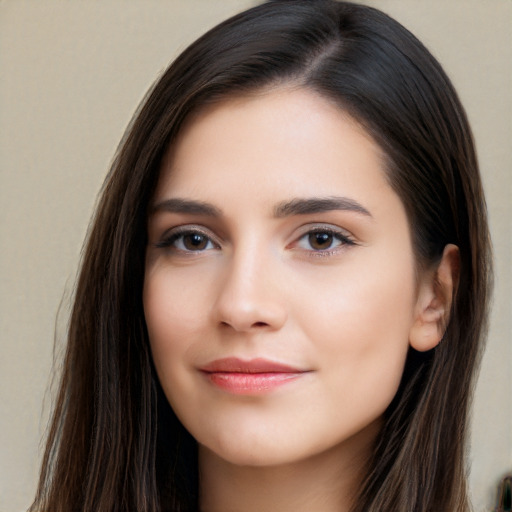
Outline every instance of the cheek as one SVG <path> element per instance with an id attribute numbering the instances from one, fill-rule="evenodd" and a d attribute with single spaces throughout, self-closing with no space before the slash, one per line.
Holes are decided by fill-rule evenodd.
<path id="1" fill-rule="evenodd" d="M 346 407 L 355 411 L 359 410 L 369 419 L 382 413 L 392 400 L 399 386 L 409 345 L 409 332 L 412 325 L 415 294 L 413 272 L 402 269 L 412 269 L 412 265 L 398 266 L 396 272 L 386 266 L 386 272 L 370 267 L 365 271 L 349 268 L 325 285 L 322 293 L 311 304 L 309 309 L 301 308 L 298 317 L 302 319 L 302 328 L 315 343 L 320 366 L 329 370 L 324 373 L 329 379 L 327 388 L 332 390 L 332 400 L 336 401 L 343 397 Z"/>
<path id="2" fill-rule="evenodd" d="M 172 387 L 172 381 L 176 379 L 184 369 L 181 362 L 189 349 L 188 340 L 194 337 L 194 333 L 198 330 L 199 318 L 197 301 L 192 301 L 189 293 L 180 293 L 181 288 L 176 284 L 175 280 L 170 280 L 165 272 L 154 272 L 146 276 L 143 294 L 144 311 L 154 363 L 162 386 L 166 391 Z"/>
<path id="3" fill-rule="evenodd" d="M 163 344 L 179 348 L 180 343 L 185 344 L 185 340 L 190 339 L 201 328 L 201 324 L 207 316 L 212 302 L 209 296 L 209 289 L 203 285 L 208 279 L 208 274 L 201 270 L 189 269 L 178 271 L 170 269 L 164 262 L 155 264 L 151 269 L 146 271 L 143 294 L 144 313 L 152 345 L 158 345 Z"/>

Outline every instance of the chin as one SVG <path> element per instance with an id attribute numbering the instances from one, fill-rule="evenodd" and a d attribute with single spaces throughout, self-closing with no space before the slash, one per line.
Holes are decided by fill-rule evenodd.
<path id="1" fill-rule="evenodd" d="M 243 443 L 231 442 L 228 446 L 222 447 L 216 446 L 214 450 L 200 444 L 200 454 L 202 450 L 225 462 L 235 466 L 244 467 L 252 467 L 256 468 L 278 466 L 289 464 L 301 460 L 304 456 L 296 451 L 280 450 L 273 446 L 263 446 L 260 444 L 256 445 L 252 442 Z"/>
<path id="2" fill-rule="evenodd" d="M 382 419 L 378 418 L 373 422 L 361 428 L 347 428 L 346 435 L 330 436 L 326 433 L 309 432 L 281 433 L 265 431 L 247 431 L 244 435 L 239 428 L 237 433 L 208 439 L 208 443 L 203 444 L 199 442 L 200 450 L 230 464 L 241 467 L 252 467 L 257 468 L 282 466 L 290 464 L 313 462 L 319 457 L 335 458 L 366 458 L 382 425 Z"/>
<path id="3" fill-rule="evenodd" d="M 208 453 L 232 465 L 254 467 L 277 466 L 295 462 L 308 457 L 315 449 L 307 445 L 301 435 L 295 440 L 293 435 L 281 435 L 277 432 L 270 432 L 266 429 L 256 430 L 252 429 L 248 430 L 239 426 L 236 432 L 225 430 L 215 435 L 201 439 L 200 434 L 197 438 L 200 452 Z"/>

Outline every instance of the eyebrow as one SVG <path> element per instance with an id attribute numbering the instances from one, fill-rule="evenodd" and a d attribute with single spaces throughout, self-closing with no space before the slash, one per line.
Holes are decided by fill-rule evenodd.
<path id="1" fill-rule="evenodd" d="M 273 212 L 275 218 L 282 218 L 297 215 L 304 215 L 337 210 L 354 212 L 365 216 L 372 217 L 369 211 L 356 201 L 351 198 L 332 196 L 323 198 L 295 198 L 291 200 L 277 204 L 274 208 Z M 223 214 L 221 210 L 210 203 L 194 200 L 182 198 L 169 198 L 161 201 L 152 206 L 150 210 L 150 215 L 161 212 L 179 213 L 212 217 L 221 217 Z"/>
<path id="2" fill-rule="evenodd" d="M 301 215 L 318 213 L 336 210 L 348 211 L 358 213 L 372 218 L 372 216 L 369 211 L 356 201 L 349 198 L 343 197 L 332 196 L 323 198 L 296 198 L 289 201 L 278 204 L 274 209 L 274 213 L 275 217 L 280 218 L 295 215 Z"/>
<path id="3" fill-rule="evenodd" d="M 220 209 L 209 203 L 194 200 L 179 198 L 171 198 L 159 202 L 152 206 L 150 210 L 150 214 L 154 214 L 160 212 L 180 213 L 212 217 L 219 217 L 223 215 Z"/>

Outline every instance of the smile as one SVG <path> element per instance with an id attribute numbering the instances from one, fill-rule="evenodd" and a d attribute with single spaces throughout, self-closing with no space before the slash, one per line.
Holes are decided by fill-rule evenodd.
<path id="1" fill-rule="evenodd" d="M 230 393 L 245 395 L 263 394 L 283 385 L 290 383 L 308 372 L 300 369 L 263 359 L 253 359 L 248 361 L 244 361 L 236 358 L 227 358 L 214 361 L 205 366 L 200 369 L 210 383 L 219 388 Z"/>

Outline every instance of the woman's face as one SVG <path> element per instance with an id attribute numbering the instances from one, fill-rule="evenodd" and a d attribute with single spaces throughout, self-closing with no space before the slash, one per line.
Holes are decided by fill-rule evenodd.
<path id="1" fill-rule="evenodd" d="M 367 133 L 347 115 L 312 91 L 285 88 L 232 100 L 213 106 L 190 121 L 164 160 L 150 215 L 144 293 L 144 308 L 156 370 L 167 397 L 178 417 L 203 449 L 235 464 L 263 466 L 294 462 L 331 450 L 367 449 L 400 382 L 416 308 L 415 264 L 407 218 L 401 201 L 385 179 L 381 150 Z"/>

